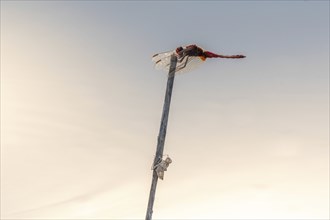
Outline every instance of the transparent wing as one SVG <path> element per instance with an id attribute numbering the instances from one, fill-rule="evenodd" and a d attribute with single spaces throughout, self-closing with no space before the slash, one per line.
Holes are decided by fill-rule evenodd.
<path id="1" fill-rule="evenodd" d="M 179 74 L 188 72 L 194 69 L 204 62 L 204 60 L 197 56 L 187 56 L 182 59 L 178 59 L 178 60 L 176 68 L 176 74 Z M 156 54 L 152 57 L 152 60 L 155 64 L 155 68 L 158 70 L 162 70 L 168 73 L 170 65 L 170 63 L 171 55 L 176 52 L 174 51 L 171 51 L 167 52 Z"/>
<path id="2" fill-rule="evenodd" d="M 167 70 L 168 72 L 170 64 L 171 56 L 175 51 L 167 51 L 169 52 L 165 52 L 156 54 L 152 57 L 152 61 L 154 62 L 155 66 L 156 69 L 161 70 Z"/>
<path id="3" fill-rule="evenodd" d="M 201 57 L 195 56 L 190 56 L 188 55 L 184 57 L 178 57 L 178 59 L 176 69 L 176 74 L 183 73 L 190 71 L 194 69 L 202 63 L 206 59 L 201 59 Z M 174 54 L 178 56 L 178 55 L 175 50 L 171 50 L 173 51 L 169 51 L 161 53 L 156 54 L 152 57 L 152 61 L 153 61 L 155 65 L 155 69 L 162 70 L 168 73 L 170 66 L 171 55 Z M 187 48 L 187 46 L 183 48 Z"/>
<path id="4" fill-rule="evenodd" d="M 176 70 L 176 74 L 180 74 L 185 73 L 191 71 L 195 69 L 201 64 L 206 61 L 197 56 L 187 56 L 187 57 L 182 60 L 182 61 L 177 63 Z"/>

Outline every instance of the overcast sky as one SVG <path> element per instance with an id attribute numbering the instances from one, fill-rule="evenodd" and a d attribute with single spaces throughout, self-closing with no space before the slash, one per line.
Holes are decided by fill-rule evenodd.
<path id="1" fill-rule="evenodd" d="M 166 74 L 153 68 L 151 57 L 154 53 L 171 50 L 181 45 L 196 44 L 207 50 L 222 54 L 244 54 L 248 58 L 241 60 L 210 59 L 196 70 L 177 76 L 175 80 L 164 153 L 169 155 L 173 161 L 165 175 L 164 181 L 158 181 L 153 218 L 158 219 L 329 219 L 329 1 L 205 1 L 118 2 L 113 1 L 1 1 L 1 218 L 10 219 L 144 219 L 152 175 L 151 166 L 155 152 L 167 78 Z"/>

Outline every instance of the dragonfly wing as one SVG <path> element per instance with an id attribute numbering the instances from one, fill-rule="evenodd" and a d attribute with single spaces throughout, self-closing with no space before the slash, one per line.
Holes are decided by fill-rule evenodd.
<path id="1" fill-rule="evenodd" d="M 198 67 L 198 66 L 204 62 L 199 56 L 187 56 L 187 58 L 186 58 L 180 62 L 177 63 L 176 72 L 176 74 L 180 74 L 188 72 L 193 70 Z"/>
<path id="2" fill-rule="evenodd" d="M 182 59 L 179 59 L 177 63 L 176 70 L 176 74 L 185 73 L 198 67 L 204 60 L 197 56 L 187 56 Z M 167 51 L 169 52 L 165 52 L 156 54 L 152 57 L 152 61 L 153 61 L 155 65 L 155 69 L 160 70 L 162 70 L 168 73 L 170 66 L 171 55 L 176 52 L 174 51 Z"/>
<path id="3" fill-rule="evenodd" d="M 165 52 L 156 54 L 152 57 L 152 61 L 154 62 L 155 66 L 156 69 L 161 70 L 168 70 L 169 68 L 171 57 L 171 55 L 175 52 L 173 51 L 167 51 L 169 52 Z"/>
<path id="4" fill-rule="evenodd" d="M 160 53 L 158 53 L 152 56 L 152 61 L 156 61 L 165 57 L 169 56 L 176 51 L 171 50 L 173 51 L 168 51 Z"/>

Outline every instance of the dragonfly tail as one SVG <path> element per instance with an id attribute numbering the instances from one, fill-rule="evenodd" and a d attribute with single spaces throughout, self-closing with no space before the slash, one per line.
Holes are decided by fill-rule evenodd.
<path id="1" fill-rule="evenodd" d="M 235 59 L 244 58 L 247 56 L 241 55 L 221 55 L 213 53 L 208 51 L 204 51 L 204 54 L 206 58 L 228 58 Z"/>

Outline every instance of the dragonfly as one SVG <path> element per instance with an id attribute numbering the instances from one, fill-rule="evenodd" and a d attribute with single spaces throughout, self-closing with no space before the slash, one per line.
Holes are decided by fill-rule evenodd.
<path id="1" fill-rule="evenodd" d="M 177 58 L 176 74 L 180 73 L 184 73 L 189 71 L 195 68 L 205 61 L 208 58 L 218 58 L 239 59 L 247 57 L 243 55 L 222 55 L 218 54 L 208 51 L 206 51 L 200 47 L 194 44 L 182 47 L 182 45 L 174 50 L 160 53 L 153 55 L 152 60 L 154 63 L 156 69 L 160 70 L 169 71 L 170 65 L 171 56 L 174 54 Z"/>

